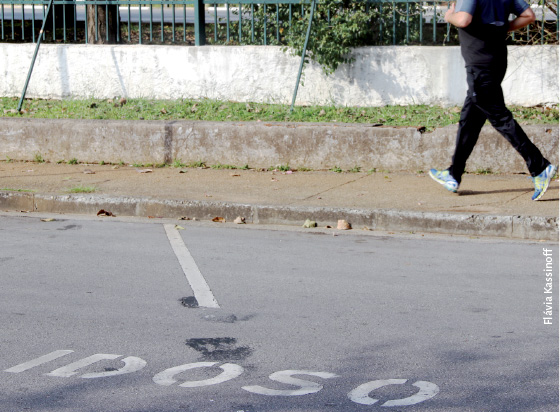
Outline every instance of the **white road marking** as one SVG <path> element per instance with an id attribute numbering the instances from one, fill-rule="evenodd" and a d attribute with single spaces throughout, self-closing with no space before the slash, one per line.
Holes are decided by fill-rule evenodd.
<path id="1" fill-rule="evenodd" d="M 219 367 L 217 362 L 196 362 L 169 368 L 155 375 L 152 379 L 154 383 L 164 386 L 169 386 L 180 382 L 174 377 L 191 369 L 217 367 L 223 371 L 216 376 L 208 379 L 193 381 L 185 380 L 177 386 L 188 388 L 198 388 L 222 383 L 236 378 L 244 373 L 244 368 L 236 364 L 226 362 Z M 297 378 L 292 375 L 307 375 L 327 379 L 340 377 L 333 373 L 302 370 L 284 370 L 269 374 L 269 379 L 281 383 L 295 386 L 300 388 L 281 390 L 267 388 L 259 385 L 243 386 L 243 390 L 256 394 L 268 396 L 298 396 L 316 393 L 322 390 L 323 386 L 318 383 Z M 371 392 L 388 385 L 403 385 L 409 381 L 406 379 L 386 379 L 367 382 L 348 393 L 347 397 L 353 402 L 364 405 L 373 405 L 380 401 L 369 396 Z M 428 381 L 417 381 L 411 384 L 419 389 L 417 393 L 406 398 L 389 400 L 379 406 L 383 407 L 398 407 L 414 405 L 431 399 L 441 391 L 437 385 Z M 70 377 L 77 374 L 77 370 L 103 360 L 114 360 L 124 355 L 106 354 L 95 354 L 57 369 L 44 375 L 58 377 Z M 97 373 L 87 373 L 80 376 L 86 379 L 101 378 L 136 372 L 147 366 L 147 362 L 138 357 L 130 356 L 121 360 L 125 365 L 120 369 Z M 4 372 L 19 373 L 74 352 L 73 350 L 58 350 L 48 354 L 5 370 Z"/>
<path id="2" fill-rule="evenodd" d="M 240 376 L 245 371 L 241 366 L 234 364 L 227 363 L 218 367 L 224 371 L 216 377 L 204 380 L 194 381 L 186 381 L 178 386 L 191 388 L 207 386 L 222 383 Z M 157 384 L 165 386 L 169 386 L 177 382 L 177 380 L 173 378 L 178 374 L 191 369 L 207 367 L 211 367 L 217 364 L 217 362 L 197 362 L 170 368 L 153 376 L 153 381 Z"/>
<path id="3" fill-rule="evenodd" d="M 172 224 L 165 224 L 164 227 L 173 250 L 194 293 L 194 295 L 200 307 L 216 308 L 220 307 L 208 285 L 201 273 L 179 233 Z"/>
<path id="4" fill-rule="evenodd" d="M 123 355 L 105 354 L 96 354 L 77 361 L 46 374 L 44 374 L 48 376 L 63 377 L 69 377 L 77 374 L 76 370 L 81 368 L 92 364 L 102 360 L 113 360 Z"/>
<path id="5" fill-rule="evenodd" d="M 319 377 L 325 379 L 334 378 L 339 377 L 333 373 L 325 372 L 317 372 L 301 370 L 286 370 L 273 373 L 268 377 L 272 380 L 291 385 L 299 386 L 301 389 L 287 390 L 279 390 L 266 388 L 258 385 L 252 386 L 245 386 L 241 388 L 252 393 L 271 396 L 299 396 L 319 392 L 323 387 L 322 385 L 315 382 L 295 378 L 291 375 L 307 375 Z"/>
<path id="6" fill-rule="evenodd" d="M 387 379 L 385 380 L 379 380 L 368 382 L 359 386 L 348 394 L 349 399 L 356 403 L 364 405 L 372 405 L 378 402 L 380 400 L 369 397 L 369 393 L 384 386 L 400 384 L 405 384 L 408 379 Z M 382 407 L 403 406 L 410 406 L 422 402 L 435 396 L 439 393 L 439 387 L 431 382 L 423 381 L 418 381 L 411 385 L 421 389 L 418 393 L 409 397 L 401 399 L 387 401 L 381 405 Z"/>
<path id="7" fill-rule="evenodd" d="M 418 381 L 412 384 L 417 387 L 421 390 L 416 394 L 406 398 L 395 400 L 390 400 L 386 402 L 382 405 L 383 407 L 398 406 L 407 406 L 416 404 L 422 402 L 431 398 L 435 396 L 439 393 L 439 387 L 433 383 L 425 381 Z"/>
<path id="8" fill-rule="evenodd" d="M 57 350 L 53 352 L 35 359 L 15 366 L 8 369 L 4 370 L 6 372 L 19 373 L 40 365 L 74 352 L 73 350 Z"/>
<path id="9" fill-rule="evenodd" d="M 89 379 L 94 378 L 100 378 L 118 375 L 136 372 L 146 366 L 147 362 L 142 359 L 137 357 L 130 356 L 121 360 L 126 364 L 123 367 L 117 370 L 97 373 L 88 373 L 81 376 L 81 378 Z"/>

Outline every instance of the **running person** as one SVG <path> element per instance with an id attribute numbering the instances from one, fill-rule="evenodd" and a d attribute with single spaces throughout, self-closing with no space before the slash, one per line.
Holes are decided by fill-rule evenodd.
<path id="1" fill-rule="evenodd" d="M 529 139 L 505 105 L 501 84 L 506 72 L 507 64 L 507 48 L 506 43 L 507 33 L 527 26 L 535 20 L 535 16 L 529 5 L 523 0 L 459 0 L 456 7 L 454 3 L 445 14 L 445 21 L 458 27 L 461 51 L 466 67 L 468 91 L 461 113 L 457 135 L 455 152 L 452 159 L 452 165 L 446 170 L 430 169 L 429 175 L 451 192 L 457 192 L 466 163 L 477 141 L 482 127 L 487 119 L 496 130 L 506 138 L 525 160 L 535 186 L 535 191 L 531 200 L 539 200 L 548 188 L 550 182 L 558 169 L 544 158 L 539 150 Z M 514 20 L 508 21 L 509 14 L 517 15 Z"/>

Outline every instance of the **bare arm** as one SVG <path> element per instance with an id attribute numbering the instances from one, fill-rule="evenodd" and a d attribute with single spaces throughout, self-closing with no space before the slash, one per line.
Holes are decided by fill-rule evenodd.
<path id="1" fill-rule="evenodd" d="M 460 11 L 455 13 L 455 4 L 453 3 L 446 13 L 444 17 L 445 21 L 459 28 L 464 28 L 468 26 L 472 21 L 472 15 L 466 12 Z"/>
<path id="2" fill-rule="evenodd" d="M 509 25 L 508 31 L 514 31 L 522 28 L 534 22 L 536 18 L 534 13 L 531 8 L 527 8 L 524 12 L 520 14 L 517 18 L 510 22 Z"/>

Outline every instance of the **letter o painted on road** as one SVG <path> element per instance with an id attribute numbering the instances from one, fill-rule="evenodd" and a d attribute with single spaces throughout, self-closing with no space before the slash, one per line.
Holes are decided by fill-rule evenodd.
<path id="1" fill-rule="evenodd" d="M 178 386 L 190 388 L 207 386 L 222 383 L 240 376 L 245 371 L 242 367 L 236 364 L 227 363 L 218 367 L 223 370 L 219 375 L 213 378 L 196 381 L 185 381 Z M 178 374 L 192 369 L 213 367 L 218 362 L 198 362 L 178 366 L 171 368 L 157 374 L 153 377 L 153 381 L 157 384 L 165 386 L 169 386 L 177 382 L 178 382 L 174 377 Z"/>
<path id="2" fill-rule="evenodd" d="M 348 394 L 349 399 L 356 403 L 364 405 L 372 405 L 378 402 L 380 400 L 369 397 L 369 393 L 384 386 L 405 384 L 408 379 L 388 379 L 384 380 L 379 380 L 368 382 L 359 386 Z M 403 406 L 413 405 L 424 401 L 436 396 L 439 392 L 439 387 L 431 382 L 423 381 L 418 381 L 412 384 L 412 385 L 419 388 L 419 390 L 416 394 L 406 398 L 387 401 L 381 405 L 382 407 Z"/>

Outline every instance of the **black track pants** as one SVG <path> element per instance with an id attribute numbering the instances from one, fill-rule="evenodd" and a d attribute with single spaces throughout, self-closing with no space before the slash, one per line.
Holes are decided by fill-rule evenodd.
<path id="1" fill-rule="evenodd" d="M 460 183 L 462 174 L 464 173 L 466 162 L 472 151 L 477 141 L 482 127 L 487 119 L 496 130 L 509 141 L 512 146 L 518 151 L 525 161 L 532 177 L 537 176 L 551 163 L 542 156 L 538 148 L 531 142 L 523 130 L 513 118 L 512 114 L 505 105 L 501 84 L 505 74 L 505 68 L 467 66 L 467 75 L 468 92 L 461 112 L 455 150 L 449 170 L 452 176 Z"/>

